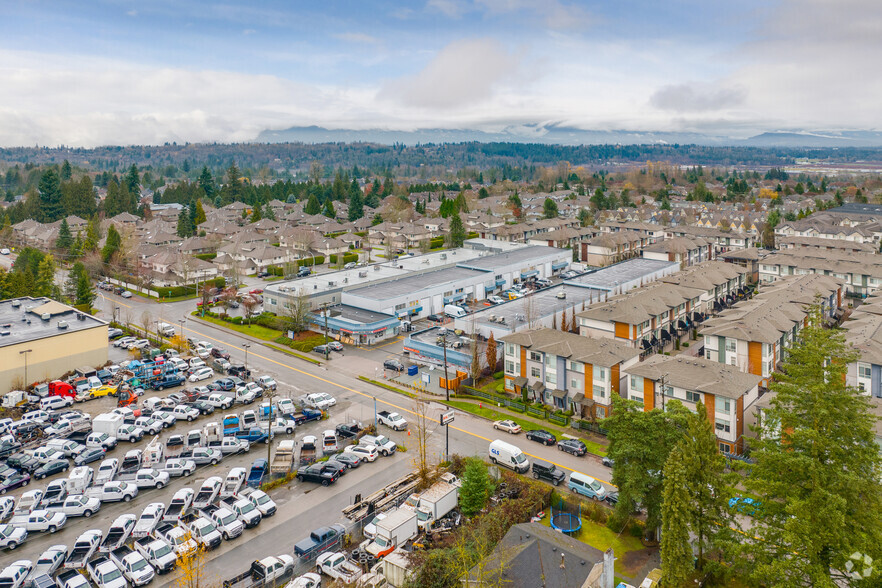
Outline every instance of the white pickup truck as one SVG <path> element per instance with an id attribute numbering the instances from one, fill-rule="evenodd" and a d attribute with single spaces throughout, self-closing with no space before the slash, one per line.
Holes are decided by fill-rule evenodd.
<path id="1" fill-rule="evenodd" d="M 377 413 L 377 418 L 379 423 L 391 428 L 396 431 L 402 431 L 407 429 L 408 423 L 406 419 L 397 412 L 381 411 Z"/>
<path id="2" fill-rule="evenodd" d="M 169 475 L 167 472 L 151 468 L 143 468 L 132 474 L 124 474 L 118 476 L 118 481 L 134 483 L 138 489 L 147 489 L 151 488 L 160 489 L 169 484 Z"/>
<path id="3" fill-rule="evenodd" d="M 188 476 L 195 472 L 196 466 L 195 461 L 186 459 L 173 458 L 167 460 L 164 465 L 160 468 L 162 472 L 166 473 L 170 476 L 175 477 Z"/>
<path id="4" fill-rule="evenodd" d="M 29 533 L 44 532 L 54 533 L 65 525 L 67 521 L 66 515 L 59 513 L 54 513 L 44 510 L 35 510 L 28 513 L 13 516 L 10 522 L 13 526 L 22 528 Z"/>
<path id="5" fill-rule="evenodd" d="M 64 569 L 82 569 L 98 549 L 102 539 L 102 531 L 95 529 L 84 532 L 77 538 L 63 565 Z"/>
<path id="6" fill-rule="evenodd" d="M 147 505 L 138 519 L 134 528 L 131 534 L 133 538 L 140 538 L 150 535 L 159 524 L 166 510 L 165 504 L 160 502 L 155 502 Z"/>
<path id="7" fill-rule="evenodd" d="M 171 571 L 174 567 L 177 559 L 174 551 L 169 543 L 164 539 L 153 536 L 140 539 L 134 542 L 134 547 L 137 552 L 141 554 L 156 571 L 161 574 Z"/>
<path id="8" fill-rule="evenodd" d="M 316 564 L 320 572 L 334 579 L 337 579 L 346 584 L 350 584 L 354 582 L 362 575 L 362 571 L 360 567 L 348 561 L 342 552 L 327 552 L 318 557 Z"/>
<path id="9" fill-rule="evenodd" d="M 101 501 L 96 498 L 83 495 L 71 495 L 60 501 L 50 503 L 45 506 L 46 510 L 52 513 L 58 512 L 70 517 L 84 517 L 88 518 L 99 511 L 101 507 Z"/>
<path id="10" fill-rule="evenodd" d="M 155 578 L 155 571 L 146 558 L 141 554 L 126 546 L 122 546 L 110 553 L 110 561 L 115 564 L 124 577 L 135 587 L 143 586 L 150 583 Z"/>
<path id="11" fill-rule="evenodd" d="M 103 555 L 90 561 L 85 565 L 90 578 L 95 585 L 99 588 L 127 588 L 127 582 L 122 573 L 110 560 L 107 556 Z"/>
<path id="12" fill-rule="evenodd" d="M 96 498 L 102 502 L 117 502 L 119 501 L 128 502 L 138 495 L 138 487 L 133 483 L 122 481 L 112 481 L 104 484 L 103 486 L 95 488 L 90 488 L 86 490 L 86 495 Z"/>
<path id="13" fill-rule="evenodd" d="M 3 525 L 0 525 L 0 548 L 5 549 L 14 550 L 24 542 L 27 537 L 28 533 L 24 528 L 10 524 Z"/>

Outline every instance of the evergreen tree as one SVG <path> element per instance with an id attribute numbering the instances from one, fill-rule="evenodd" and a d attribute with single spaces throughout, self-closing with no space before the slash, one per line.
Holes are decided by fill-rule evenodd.
<path id="1" fill-rule="evenodd" d="M 550 198 L 546 198 L 543 205 L 545 219 L 550 219 L 558 217 L 558 205 L 554 200 Z"/>
<path id="2" fill-rule="evenodd" d="M 763 409 L 756 440 L 751 440 L 753 464 L 745 481 L 746 488 L 758 496 L 759 506 L 754 509 L 752 527 L 743 539 L 746 567 L 758 583 L 780 586 L 827 586 L 842 585 L 847 564 L 854 553 L 870 556 L 877 562 L 882 558 L 882 463 L 874 432 L 875 419 L 868 398 L 859 390 L 846 384 L 847 367 L 858 359 L 856 352 L 846 344 L 843 331 L 824 328 L 825 315 L 818 304 L 811 308 L 807 325 L 785 357 L 783 368 L 771 385 L 770 408 Z M 880 571 L 876 569 L 877 586 Z"/>
<path id="3" fill-rule="evenodd" d="M 198 183 L 204 192 L 207 198 L 212 199 L 216 193 L 216 189 L 213 178 L 207 166 L 203 166 L 201 173 L 198 179 Z"/>
<path id="4" fill-rule="evenodd" d="M 91 306 L 96 296 L 95 291 L 85 267 L 81 262 L 77 262 L 72 268 L 68 280 L 72 284 L 73 298 L 73 304 Z"/>
<path id="5" fill-rule="evenodd" d="M 105 217 L 111 218 L 123 212 L 123 204 L 120 199 L 120 187 L 115 178 L 112 178 L 107 185 L 107 192 L 104 201 L 104 207 Z"/>
<path id="6" fill-rule="evenodd" d="M 63 216 L 63 210 L 61 200 L 62 196 L 61 194 L 59 178 L 54 168 L 49 168 L 42 175 L 39 182 L 39 195 L 37 220 L 41 222 L 48 223 L 54 222 Z"/>
<path id="7" fill-rule="evenodd" d="M 309 198 L 304 208 L 304 213 L 308 215 L 315 215 L 321 213 L 322 209 L 320 202 L 319 204 L 318 198 L 314 194 L 310 194 Z"/>
<path id="8" fill-rule="evenodd" d="M 492 331 L 491 330 L 490 336 L 487 341 L 486 352 L 486 362 L 491 374 L 495 374 L 497 366 L 498 354 L 497 344 Z"/>
<path id="9" fill-rule="evenodd" d="M 336 211 L 334 207 L 331 199 L 326 199 L 324 205 L 322 214 L 330 218 L 336 218 Z"/>
<path id="10" fill-rule="evenodd" d="M 189 208 L 185 208 L 180 211 L 177 220 L 176 233 L 179 237 L 186 238 L 192 235 L 192 222 L 190 217 Z"/>
<path id="11" fill-rule="evenodd" d="M 486 465 L 481 459 L 474 457 L 467 458 L 460 491 L 459 505 L 463 515 L 470 516 L 476 514 L 482 510 L 486 504 L 490 487 L 490 481 Z"/>
<path id="12" fill-rule="evenodd" d="M 39 265 L 34 284 L 34 296 L 54 297 L 56 293 L 55 278 L 55 274 L 56 268 L 52 254 L 47 254 L 42 260 Z"/>
<path id="13" fill-rule="evenodd" d="M 372 191 L 366 195 L 364 201 L 364 205 L 370 208 L 375 209 L 380 206 L 380 200 L 377 192 Z"/>
<path id="14" fill-rule="evenodd" d="M 267 203 L 264 208 L 263 217 L 273 221 L 277 220 L 275 213 L 272 207 Z"/>
<path id="15" fill-rule="evenodd" d="M 8 292 L 10 297 L 17 297 L 28 296 L 32 294 L 34 283 L 34 275 L 30 270 L 26 269 L 23 271 L 16 271 L 12 272 L 11 277 L 7 280 L 8 284 Z"/>
<path id="16" fill-rule="evenodd" d="M 84 252 L 84 242 L 81 231 L 78 231 L 77 235 L 69 251 L 69 258 L 74 259 L 81 257 Z"/>
<path id="17" fill-rule="evenodd" d="M 69 251 L 73 243 L 73 238 L 66 218 L 63 218 L 59 227 L 59 233 L 55 245 L 56 249 L 65 252 Z"/>
<path id="18" fill-rule="evenodd" d="M 104 263 L 108 263 L 114 255 L 120 250 L 122 242 L 121 236 L 112 223 L 108 228 L 107 236 L 104 247 L 102 249 L 102 258 Z"/>
<path id="19" fill-rule="evenodd" d="M 449 234 L 448 237 L 450 247 L 456 248 L 457 247 L 462 247 L 467 235 L 461 219 L 458 215 L 453 215 L 450 220 Z"/>
<path id="20" fill-rule="evenodd" d="M 348 220 L 353 222 L 363 217 L 364 215 L 364 202 L 360 190 L 354 180 L 355 186 L 355 190 L 350 190 L 350 197 L 348 211 Z"/>
<path id="21" fill-rule="evenodd" d="M 686 489 L 691 483 L 686 470 L 683 446 L 678 445 L 671 452 L 664 467 L 662 526 L 660 553 L 662 561 L 662 583 L 666 586 L 687 586 L 693 567 L 693 554 L 690 542 L 690 506 Z"/>
<path id="22" fill-rule="evenodd" d="M 478 198 L 480 199 L 484 199 L 488 197 L 489 197 L 489 193 L 487 189 L 485 187 L 481 187 L 478 192 Z"/>
<path id="23" fill-rule="evenodd" d="M 69 162 L 66 158 L 63 163 L 61 168 L 60 177 L 61 181 L 67 181 L 71 179 L 72 175 L 72 169 Z"/>
<path id="24" fill-rule="evenodd" d="M 132 163 L 125 177 L 125 185 L 128 192 L 135 201 L 139 200 L 140 196 L 140 180 L 139 171 L 136 165 Z"/>
<path id="25" fill-rule="evenodd" d="M 101 233 L 100 223 L 98 219 L 97 215 L 93 215 L 87 226 L 85 239 L 83 245 L 83 251 L 95 251 L 102 236 Z"/>
<path id="26" fill-rule="evenodd" d="M 250 219 L 249 219 L 251 223 L 257 222 L 263 218 L 261 208 L 257 203 L 253 208 Z"/>
<path id="27" fill-rule="evenodd" d="M 468 213 L 469 211 L 468 205 L 465 197 L 464 192 L 460 192 L 457 196 L 454 202 L 455 202 L 456 211 L 461 212 Z"/>

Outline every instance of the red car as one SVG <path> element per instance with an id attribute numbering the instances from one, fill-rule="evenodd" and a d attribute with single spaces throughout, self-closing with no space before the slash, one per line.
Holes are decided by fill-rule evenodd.
<path id="1" fill-rule="evenodd" d="M 259 289 L 254 289 L 249 292 L 251 294 L 261 294 L 263 293 L 263 289 L 257 288 Z"/>

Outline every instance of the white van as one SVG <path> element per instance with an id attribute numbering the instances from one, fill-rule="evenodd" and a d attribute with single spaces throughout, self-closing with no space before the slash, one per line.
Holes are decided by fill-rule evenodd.
<path id="1" fill-rule="evenodd" d="M 459 306 L 455 305 L 445 305 L 444 310 L 444 314 L 452 318 L 457 318 L 465 316 L 467 314 L 466 310 Z"/>
<path id="2" fill-rule="evenodd" d="M 175 334 L 175 328 L 171 324 L 163 322 L 159 322 L 157 326 L 157 332 L 162 335 L 166 337 L 173 337 Z"/>
<path id="3" fill-rule="evenodd" d="M 568 488 L 575 493 L 591 498 L 602 500 L 607 496 L 607 489 L 597 480 L 589 476 L 574 471 L 570 476 L 568 484 Z"/>
<path id="4" fill-rule="evenodd" d="M 519 473 L 524 473 L 528 471 L 530 463 L 523 452 L 518 447 L 500 440 L 493 440 L 489 446 L 489 458 L 492 463 L 501 465 L 511 469 Z"/>

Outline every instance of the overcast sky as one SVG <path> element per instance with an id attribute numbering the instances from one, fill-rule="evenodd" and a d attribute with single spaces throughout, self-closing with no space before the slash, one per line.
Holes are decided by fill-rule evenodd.
<path id="1" fill-rule="evenodd" d="M 881 127 L 882 2 L 878 0 L 673 0 L 570 1 L 566 0 L 431 0 L 416 2 L 361 0 L 288 0 L 214 3 L 197 0 L 5 0 L 0 18 L 0 145 L 75 145 L 162 143 L 166 141 L 247 141 L 264 129 L 304 125 L 362 129 L 469 128 L 496 130 L 524 123 L 556 122 L 588 129 L 693 131 L 742 137 L 773 129 L 877 129 Z"/>

